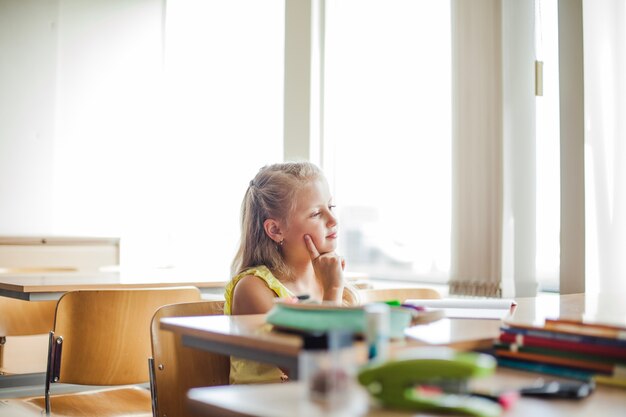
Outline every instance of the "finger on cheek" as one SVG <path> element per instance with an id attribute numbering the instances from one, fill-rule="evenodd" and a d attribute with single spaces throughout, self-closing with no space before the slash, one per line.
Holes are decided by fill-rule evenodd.
<path id="1" fill-rule="evenodd" d="M 315 258 L 319 256 L 319 254 L 315 245 L 310 235 L 304 235 L 305 244 L 309 253 L 312 258 Z"/>

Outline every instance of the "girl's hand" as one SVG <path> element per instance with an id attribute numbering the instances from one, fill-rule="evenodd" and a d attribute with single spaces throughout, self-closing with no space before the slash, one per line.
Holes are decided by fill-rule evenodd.
<path id="1" fill-rule="evenodd" d="M 345 260 L 334 252 L 329 252 L 320 254 L 309 234 L 304 236 L 305 241 L 317 279 L 320 281 L 323 289 L 323 300 L 341 303 L 342 299 L 344 283 L 343 282 L 343 270 L 345 266 Z"/>

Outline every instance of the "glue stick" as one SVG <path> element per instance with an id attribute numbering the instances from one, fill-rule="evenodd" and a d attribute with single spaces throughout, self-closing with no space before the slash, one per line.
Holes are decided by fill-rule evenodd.
<path id="1" fill-rule="evenodd" d="M 368 357 L 370 361 L 385 361 L 388 356 L 388 350 L 390 327 L 390 306 L 384 303 L 372 303 L 364 306 L 365 314 L 365 337 L 368 349 Z"/>

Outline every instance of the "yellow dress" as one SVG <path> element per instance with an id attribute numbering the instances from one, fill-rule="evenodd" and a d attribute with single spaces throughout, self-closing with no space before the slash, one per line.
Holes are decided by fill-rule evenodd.
<path id="1" fill-rule="evenodd" d="M 274 366 L 235 357 L 231 356 L 230 379 L 231 384 L 267 383 L 272 382 L 280 382 L 285 380 L 285 375 L 280 369 Z M 234 289 L 238 282 L 244 277 L 249 275 L 253 275 L 265 281 L 269 288 L 280 298 L 289 298 L 294 296 L 291 291 L 284 286 L 271 272 L 266 266 L 257 266 L 246 270 L 235 276 L 225 287 L 225 296 L 224 313 L 228 315 L 232 314 L 232 305 Z M 261 331 L 270 331 L 266 328 Z"/>

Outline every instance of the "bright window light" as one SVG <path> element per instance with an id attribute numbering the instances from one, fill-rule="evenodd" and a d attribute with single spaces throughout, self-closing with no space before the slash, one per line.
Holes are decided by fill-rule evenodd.
<path id="1" fill-rule="evenodd" d="M 126 2 L 102 3 L 102 10 L 76 5 L 71 11 L 61 9 L 58 107 L 55 179 L 55 228 L 64 234 L 121 236 L 121 263 L 123 269 L 164 267 L 208 272 L 217 279 L 227 279 L 239 234 L 239 211 L 246 185 L 262 165 L 282 159 L 282 128 L 284 21 L 284 1 L 231 0 L 227 1 L 172 0 L 165 2 Z"/>
<path id="2" fill-rule="evenodd" d="M 540 290 L 558 291 L 560 266 L 560 140 L 559 85 L 558 34 L 558 5 L 556 0 L 537 0 L 535 4 L 536 10 L 536 41 L 537 59 L 543 61 L 543 96 L 538 96 L 536 100 L 536 213 L 536 274 Z"/>
<path id="3" fill-rule="evenodd" d="M 327 2 L 324 113 L 325 162 L 329 165 L 340 217 L 341 249 L 351 270 L 368 272 L 374 278 L 412 279 L 447 281 L 450 267 L 451 174 L 451 52 L 450 3 L 441 1 L 389 0 L 344 0 L 337 2 Z"/>

